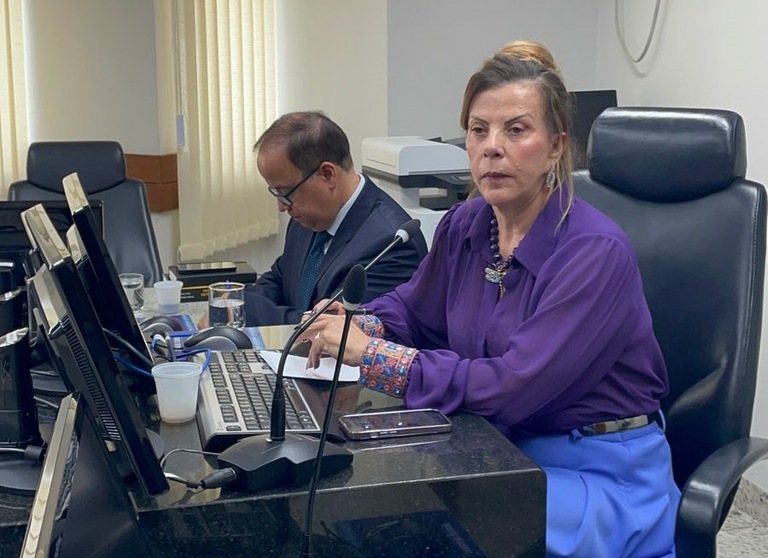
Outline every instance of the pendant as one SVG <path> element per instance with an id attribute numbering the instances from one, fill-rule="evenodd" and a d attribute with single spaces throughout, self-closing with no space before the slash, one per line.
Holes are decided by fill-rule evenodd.
<path id="1" fill-rule="evenodd" d="M 506 272 L 506 269 L 502 270 L 494 269 L 496 268 L 486 267 L 485 270 L 485 279 L 491 283 L 496 284 L 500 284 Z"/>

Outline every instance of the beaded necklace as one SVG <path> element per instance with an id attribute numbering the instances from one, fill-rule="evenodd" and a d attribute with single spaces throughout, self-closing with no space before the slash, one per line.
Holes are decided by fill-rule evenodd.
<path id="1" fill-rule="evenodd" d="M 489 235 L 490 247 L 493 261 L 489 266 L 485 267 L 485 279 L 491 283 L 499 285 L 499 299 L 503 296 L 505 289 L 503 285 L 503 279 L 512 264 L 516 250 L 520 243 L 514 247 L 511 254 L 506 260 L 502 260 L 499 247 L 499 235 L 498 224 L 496 218 L 492 218 L 490 224 L 490 231 Z"/>

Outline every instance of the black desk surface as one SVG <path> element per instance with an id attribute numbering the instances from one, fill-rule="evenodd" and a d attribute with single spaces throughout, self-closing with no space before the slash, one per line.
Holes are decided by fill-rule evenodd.
<path id="1" fill-rule="evenodd" d="M 546 483 L 544 473 L 482 418 L 465 412 L 452 415 L 453 429 L 449 434 L 346 443 L 355 456 L 351 467 L 320 482 L 315 504 L 313 534 L 316 556 L 398 556 L 473 557 L 544 556 Z M 156 498 L 134 497 L 140 526 L 156 556 L 179 557 L 299 556 L 306 511 L 307 487 L 274 489 L 257 493 L 242 493 L 221 489 L 193 492 L 174 482 L 169 492 Z M 0 493 L 0 556 L 16 556 L 5 551 L 15 548 L 22 537 L 33 498 Z M 334 415 L 369 409 L 400 407 L 401 401 L 348 383 L 338 390 Z M 167 451 L 176 448 L 201 449 L 196 424 L 172 425 L 159 422 L 156 408 L 150 404 L 145 407 L 148 425 L 163 437 Z M 215 468 L 201 455 L 177 452 L 166 461 L 165 471 L 197 481 Z M 312 381 L 311 386 L 321 398 L 327 391 L 327 384 Z"/>

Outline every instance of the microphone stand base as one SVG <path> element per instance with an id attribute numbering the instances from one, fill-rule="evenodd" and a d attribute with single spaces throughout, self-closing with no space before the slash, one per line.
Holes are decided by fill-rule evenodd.
<path id="1" fill-rule="evenodd" d="M 314 473 L 313 469 L 319 446 L 319 439 L 299 434 L 287 434 L 283 441 L 272 441 L 267 434 L 242 439 L 220 454 L 217 459 L 220 468 L 232 467 L 236 471 L 237 480 L 234 486 L 237 490 L 248 491 L 258 491 L 281 486 L 299 486 L 309 483 Z M 329 443 L 325 443 L 319 476 L 327 476 L 342 470 L 352 464 L 353 454 L 348 449 Z"/>

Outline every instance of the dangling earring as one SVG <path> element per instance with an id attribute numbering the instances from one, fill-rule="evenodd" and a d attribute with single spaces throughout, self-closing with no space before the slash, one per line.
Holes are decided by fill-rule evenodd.
<path id="1" fill-rule="evenodd" d="M 555 186 L 557 178 L 556 174 L 554 170 L 550 170 L 547 175 L 545 184 L 548 189 L 552 190 Z"/>

